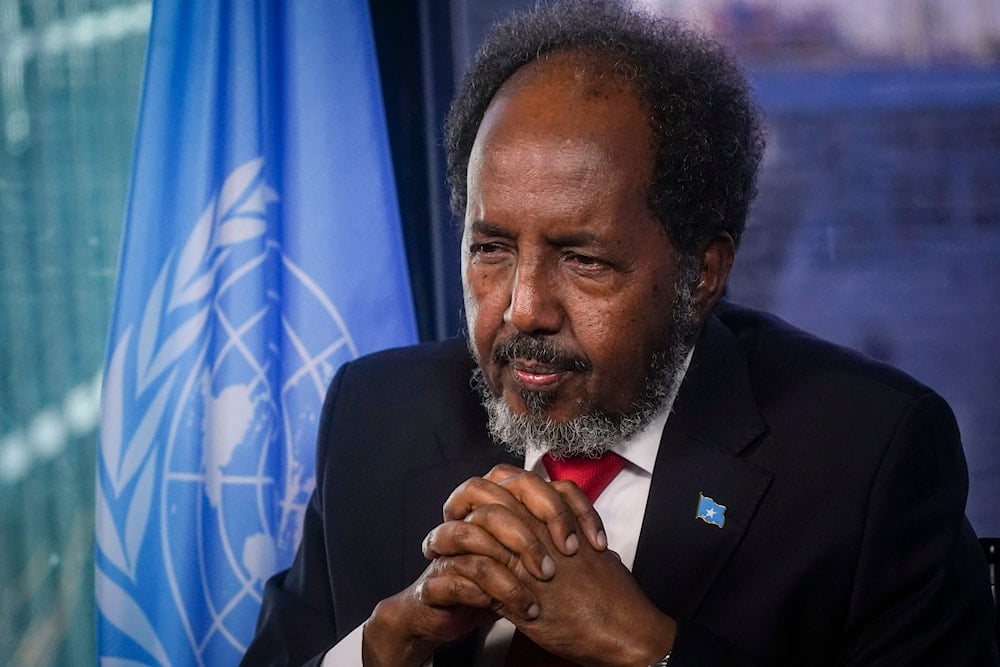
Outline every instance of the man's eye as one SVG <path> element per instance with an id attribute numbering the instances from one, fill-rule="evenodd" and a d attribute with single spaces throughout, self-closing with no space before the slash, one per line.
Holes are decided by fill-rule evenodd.
<path id="1" fill-rule="evenodd" d="M 605 263 L 601 260 L 592 256 L 582 255 L 571 255 L 570 260 L 578 265 L 590 267 L 591 266 L 599 266 Z"/>
<path id="2" fill-rule="evenodd" d="M 485 242 L 481 243 L 474 243 L 470 245 L 470 253 L 472 257 L 484 262 L 497 262 L 501 261 L 508 256 L 507 247 L 505 244 L 496 242 Z"/>

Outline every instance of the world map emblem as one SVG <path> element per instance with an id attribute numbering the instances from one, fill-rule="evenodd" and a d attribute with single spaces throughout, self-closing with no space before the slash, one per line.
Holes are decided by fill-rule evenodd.
<path id="1" fill-rule="evenodd" d="M 120 664 L 234 664 L 245 649 L 255 624 L 264 581 L 280 567 L 289 565 L 300 536 L 304 511 L 314 485 L 314 445 L 323 396 L 334 371 L 358 352 L 338 309 L 312 278 L 284 254 L 270 227 L 278 195 L 265 181 L 262 157 L 235 168 L 204 210 L 180 250 L 165 260 L 140 316 L 114 341 L 105 379 L 98 495 L 98 606 L 103 618 L 134 642 L 135 656 L 102 656 Z M 308 312 L 310 325 L 302 327 L 299 314 Z M 164 599 L 173 600 L 173 608 L 164 609 Z"/>

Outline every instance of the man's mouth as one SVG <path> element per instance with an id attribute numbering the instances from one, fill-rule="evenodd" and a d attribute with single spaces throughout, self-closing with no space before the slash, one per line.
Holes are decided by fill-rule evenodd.
<path id="1" fill-rule="evenodd" d="M 553 390 L 573 371 L 564 367 L 528 360 L 515 359 L 511 362 L 510 366 L 515 380 L 521 389 L 532 392 L 544 392 Z"/>
<path id="2" fill-rule="evenodd" d="M 584 356 L 572 353 L 556 344 L 550 339 L 531 337 L 521 334 L 498 345 L 493 354 L 493 359 L 499 368 L 508 368 L 512 380 L 520 391 L 532 394 L 543 394 L 553 392 L 573 374 L 587 372 L 591 366 Z"/>

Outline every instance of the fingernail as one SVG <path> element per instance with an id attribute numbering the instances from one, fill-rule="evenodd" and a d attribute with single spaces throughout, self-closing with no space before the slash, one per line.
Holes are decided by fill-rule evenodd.
<path id="1" fill-rule="evenodd" d="M 566 551 L 570 554 L 575 554 L 579 548 L 579 541 L 577 536 L 574 532 L 568 536 L 565 543 Z"/>
<path id="2" fill-rule="evenodd" d="M 531 620 L 537 619 L 540 614 L 540 609 L 537 604 L 533 604 L 526 610 L 526 617 Z"/>
<path id="3" fill-rule="evenodd" d="M 597 543 L 601 549 L 606 549 L 608 546 L 608 540 L 605 532 L 602 530 L 597 533 Z"/>
<path id="4" fill-rule="evenodd" d="M 556 571 L 556 566 L 552 558 L 548 555 L 546 555 L 541 562 L 541 569 L 544 579 L 551 579 L 554 575 Z"/>

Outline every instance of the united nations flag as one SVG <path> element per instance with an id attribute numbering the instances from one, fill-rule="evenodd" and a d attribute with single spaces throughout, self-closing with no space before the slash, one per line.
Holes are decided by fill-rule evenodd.
<path id="1" fill-rule="evenodd" d="M 367 5 L 363 0 L 324 3 L 274 2 L 161 3 L 154 7 L 134 163 L 104 383 L 101 443 L 98 465 L 97 592 L 101 665 L 236 665 L 253 632 L 264 580 L 290 562 L 298 541 L 304 509 L 314 485 L 314 441 L 324 390 L 340 363 L 372 350 L 413 342 L 416 336 Z"/>

